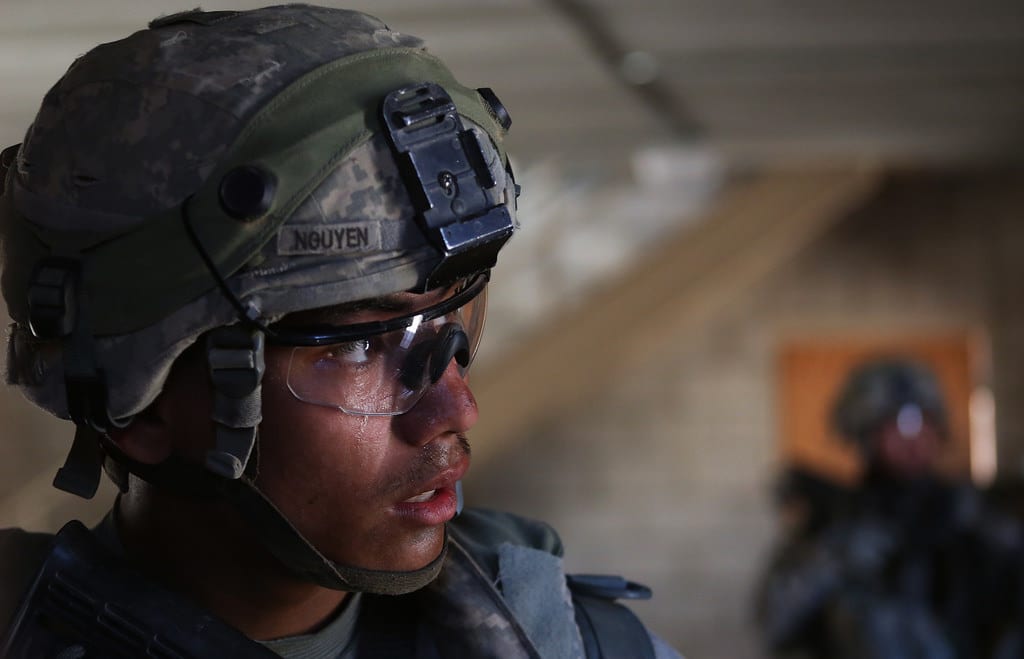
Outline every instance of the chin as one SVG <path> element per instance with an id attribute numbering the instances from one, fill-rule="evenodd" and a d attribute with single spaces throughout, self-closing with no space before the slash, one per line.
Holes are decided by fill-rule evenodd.
<path id="1" fill-rule="evenodd" d="M 443 550 L 445 542 L 445 535 L 443 529 L 439 529 L 429 538 L 422 538 L 415 543 L 406 545 L 407 550 L 399 556 L 395 556 L 396 560 L 392 562 L 393 567 L 385 568 L 396 571 L 412 571 L 424 568 L 436 559 Z"/>
<path id="2" fill-rule="evenodd" d="M 445 535 L 443 527 L 420 533 L 413 537 L 405 537 L 372 549 L 361 551 L 356 554 L 338 552 L 339 558 L 334 558 L 335 562 L 361 568 L 380 571 L 403 572 L 415 571 L 426 567 L 440 555 L 445 543 Z"/>

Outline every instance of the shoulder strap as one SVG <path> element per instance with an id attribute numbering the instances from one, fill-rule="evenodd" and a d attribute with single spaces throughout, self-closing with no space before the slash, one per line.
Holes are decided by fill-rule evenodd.
<path id="1" fill-rule="evenodd" d="M 641 621 L 630 609 L 615 601 L 619 599 L 647 599 L 651 597 L 650 589 L 615 575 L 566 575 L 577 625 L 581 635 L 586 656 L 590 659 L 652 659 L 656 656 L 653 641 Z M 468 509 L 451 524 L 452 534 L 495 582 L 500 579 L 501 548 L 504 543 L 540 550 L 561 558 L 563 546 L 555 531 L 544 523 L 497 511 Z"/>
<path id="2" fill-rule="evenodd" d="M 540 550 L 561 558 L 564 552 L 562 542 L 554 529 L 545 523 L 505 512 L 478 508 L 466 508 L 449 525 L 449 532 L 485 571 L 496 579 L 499 572 L 499 547 L 505 543 Z"/>
<path id="3" fill-rule="evenodd" d="M 615 601 L 620 598 L 631 599 L 648 599 L 652 592 L 646 587 L 616 576 L 594 575 L 566 575 L 575 611 L 576 621 L 582 637 L 585 652 L 587 659 L 654 659 L 656 655 L 653 642 L 645 626 L 631 610 Z"/>

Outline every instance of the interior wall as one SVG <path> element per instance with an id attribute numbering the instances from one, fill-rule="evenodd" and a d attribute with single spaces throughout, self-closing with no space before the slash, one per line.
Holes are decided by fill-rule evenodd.
<path id="1" fill-rule="evenodd" d="M 979 381 L 994 386 L 998 413 L 1000 468 L 1004 478 L 1018 475 L 1022 445 L 1024 336 L 1021 320 L 1024 241 L 1024 225 L 1011 219 L 1020 215 L 1024 177 L 1018 172 L 894 174 L 875 199 L 853 214 L 792 263 L 733 303 L 729 311 L 701 330 L 679 338 L 677 349 L 645 368 L 622 372 L 600 395 L 554 417 L 537 421 L 528 436 L 473 470 L 466 487 L 470 503 L 504 508 L 550 521 L 560 532 L 567 547 L 566 561 L 569 571 L 620 573 L 654 587 L 655 600 L 634 605 L 651 627 L 690 657 L 760 657 L 751 623 L 751 592 L 776 528 L 768 495 L 777 465 L 776 362 L 778 348 L 791 337 L 966 330 L 989 336 L 992 369 L 977 373 Z M 608 330 L 607 350 L 630 340 L 627 318 Z M 557 386 L 557 370 L 552 370 L 550 385 Z"/>

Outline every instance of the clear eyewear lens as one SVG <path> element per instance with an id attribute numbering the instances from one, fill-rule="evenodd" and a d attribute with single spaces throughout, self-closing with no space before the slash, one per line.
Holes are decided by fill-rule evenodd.
<path id="1" fill-rule="evenodd" d="M 454 361 L 460 376 L 464 377 L 475 355 L 482 332 L 486 306 L 486 289 L 462 306 L 431 319 L 427 313 L 411 316 L 405 327 L 344 342 L 321 346 L 299 346 L 292 349 L 286 384 L 294 396 L 304 402 L 338 409 L 346 413 L 362 415 L 399 415 L 411 409 Z"/>

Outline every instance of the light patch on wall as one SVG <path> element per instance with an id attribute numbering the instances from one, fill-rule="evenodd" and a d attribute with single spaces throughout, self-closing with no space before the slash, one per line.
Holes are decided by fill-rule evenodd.
<path id="1" fill-rule="evenodd" d="M 983 487 L 991 484 L 996 475 L 997 465 L 995 414 L 995 400 L 990 387 L 978 386 L 971 394 L 969 406 L 970 430 L 970 462 L 972 479 L 978 485 Z"/>

